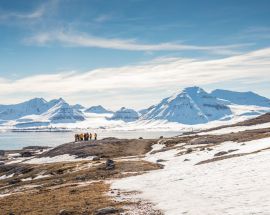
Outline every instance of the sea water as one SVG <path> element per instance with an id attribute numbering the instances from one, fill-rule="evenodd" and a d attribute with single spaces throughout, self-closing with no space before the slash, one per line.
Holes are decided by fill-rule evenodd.
<path id="1" fill-rule="evenodd" d="M 75 132 L 0 132 L 0 150 L 8 150 L 21 149 L 27 146 L 44 146 L 55 147 L 62 144 L 74 141 L 74 136 Z M 172 131 L 110 131 L 104 130 L 97 132 L 99 140 L 100 139 L 108 137 L 125 138 L 129 139 L 143 137 L 141 138 L 147 139 L 158 138 L 161 136 L 168 137 L 175 136 L 181 134 L 180 132 Z M 84 132 L 83 130 L 79 132 Z"/>

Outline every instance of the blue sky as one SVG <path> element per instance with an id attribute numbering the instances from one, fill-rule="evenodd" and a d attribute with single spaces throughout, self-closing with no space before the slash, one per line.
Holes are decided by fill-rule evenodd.
<path id="1" fill-rule="evenodd" d="M 138 108 L 146 103 L 143 99 L 138 102 L 137 94 L 144 95 L 146 101 L 155 102 L 174 91 L 191 84 L 199 85 L 209 90 L 218 87 L 244 91 L 253 90 L 266 96 L 270 95 L 270 91 L 265 87 L 270 79 L 268 63 L 270 38 L 270 1 L 266 0 L 255 1 L 251 0 L 206 0 L 202 1 L 180 0 L 53 0 L 46 1 L 36 0 L 22 1 L 18 0 L 0 0 L 0 90 L 0 103 L 18 102 L 33 96 L 42 96 L 49 98 L 56 96 L 64 96 L 68 101 L 83 103 L 87 105 L 98 103 L 114 107 L 120 107 L 129 99 L 128 105 Z M 130 71 L 135 71 L 129 76 L 143 71 L 146 82 L 135 91 L 128 86 L 119 88 L 99 86 L 80 89 L 75 90 L 76 86 L 68 86 L 65 78 L 58 80 L 63 86 L 75 89 L 53 94 L 50 90 L 38 90 L 33 87 L 26 90 L 25 86 L 35 85 L 34 81 L 40 77 L 53 81 L 55 77 L 71 74 L 74 81 L 83 76 L 95 80 L 94 74 L 103 74 L 102 78 L 107 79 L 106 85 L 110 85 L 110 80 L 117 76 L 123 67 Z M 197 82 L 190 81 L 183 82 L 181 76 L 182 68 L 189 68 L 187 62 L 179 64 L 180 59 L 195 60 L 204 65 L 208 61 L 213 61 L 220 67 L 219 60 L 233 58 L 239 61 L 233 63 L 233 69 L 224 68 L 216 71 L 224 71 L 231 72 L 231 76 L 236 72 L 235 78 L 208 81 L 199 78 Z M 144 69 L 148 69 L 153 63 L 157 64 L 152 69 L 156 69 L 168 64 L 179 63 L 174 67 L 180 69 L 171 74 L 180 78 L 172 81 L 165 84 L 161 79 L 150 89 L 151 81 L 147 82 L 147 77 L 151 76 Z M 255 71 L 247 70 L 248 74 L 240 73 L 244 68 L 243 56 L 249 59 L 250 52 L 257 60 L 255 65 L 245 65 L 249 69 L 253 66 L 259 69 L 259 74 L 264 78 L 253 83 L 256 76 Z M 194 77 L 198 76 L 199 69 L 192 70 Z M 15 88 L 21 93 L 17 93 L 7 88 Z M 108 102 L 108 96 L 118 102 Z M 81 94 L 89 94 L 89 99 Z M 214 72 L 215 65 L 209 69 Z M 266 61 L 258 60 L 258 52 L 261 59 Z M 140 65 L 146 66 L 138 69 Z M 110 69 L 114 72 L 106 72 Z"/>

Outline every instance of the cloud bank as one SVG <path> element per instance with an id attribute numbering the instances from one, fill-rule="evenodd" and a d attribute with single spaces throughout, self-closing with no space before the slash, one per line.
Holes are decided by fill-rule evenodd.
<path id="1" fill-rule="evenodd" d="M 159 100 L 164 95 L 169 92 L 183 87 L 195 85 L 206 86 L 213 84 L 236 82 L 240 85 L 246 85 L 249 91 L 248 85 L 256 82 L 257 87 L 264 82 L 270 82 L 270 48 L 267 48 L 232 57 L 210 60 L 167 58 L 157 59 L 140 65 L 115 68 L 103 68 L 90 71 L 84 73 L 74 72 L 63 72 L 55 74 L 44 74 L 28 77 L 13 81 L 5 79 L 0 77 L 0 97 L 5 98 L 17 98 L 18 93 L 29 95 L 46 95 L 50 97 L 60 97 L 69 98 L 73 101 L 90 104 L 94 103 L 88 99 L 90 98 L 97 103 L 101 103 L 113 107 L 128 104 L 133 107 L 147 106 L 150 102 Z"/>
<path id="2" fill-rule="evenodd" d="M 171 42 L 155 44 L 147 44 L 138 42 L 134 39 L 121 39 L 107 38 L 97 37 L 80 33 L 73 33 L 61 31 L 55 32 L 46 32 L 37 34 L 29 38 L 25 38 L 25 42 L 29 44 L 43 45 L 55 42 L 63 45 L 83 47 L 90 47 L 111 49 L 133 51 L 200 51 L 213 53 L 217 54 L 228 55 L 239 54 L 239 49 L 248 46 L 252 44 L 238 44 L 218 46 L 205 46 L 189 45 Z"/>

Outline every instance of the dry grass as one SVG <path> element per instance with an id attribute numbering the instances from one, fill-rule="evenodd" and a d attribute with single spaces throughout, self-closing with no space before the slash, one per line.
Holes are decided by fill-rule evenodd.
<path id="1" fill-rule="evenodd" d="M 79 161 L 81 162 L 60 163 L 37 165 L 16 164 L 17 168 L 22 167 L 30 169 L 30 171 L 22 175 L 18 175 L 1 181 L 0 189 L 0 193 L 12 193 L 12 195 L 0 198 L 0 214 L 8 214 L 11 212 L 18 214 L 36 215 L 43 214 L 58 214 L 61 209 L 69 210 L 74 214 L 92 214 L 97 209 L 110 206 L 118 208 L 131 203 L 125 202 L 116 202 L 105 194 L 109 191 L 109 185 L 104 183 L 105 179 L 109 179 L 125 177 L 132 175 L 142 174 L 143 172 L 162 168 L 161 165 L 144 161 L 117 161 L 114 170 L 105 170 L 104 162 L 100 163 L 95 162 L 94 165 L 88 161 Z M 51 174 L 51 177 L 28 181 L 20 181 L 14 185 L 9 185 L 10 181 L 16 179 L 22 180 L 24 178 L 35 177 L 41 172 L 45 174 Z"/>
<path id="2" fill-rule="evenodd" d="M 110 206 L 117 207 L 121 207 L 123 203 L 116 202 L 109 198 L 106 194 L 109 190 L 109 185 L 102 182 L 97 182 L 81 187 L 78 186 L 74 187 L 63 187 L 56 189 L 48 189 L 37 191 L 30 192 L 8 196 L 4 198 L 0 198 L 0 214 L 8 214 L 12 212 L 17 215 L 17 214 L 28 215 L 45 215 L 58 214 L 60 210 L 64 209 L 68 211 L 72 212 L 72 214 L 93 214 L 95 210 L 105 207 Z"/>

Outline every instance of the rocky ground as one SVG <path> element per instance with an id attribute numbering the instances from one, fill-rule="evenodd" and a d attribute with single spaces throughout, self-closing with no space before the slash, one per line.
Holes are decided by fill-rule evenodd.
<path id="1" fill-rule="evenodd" d="M 246 147 L 246 143 L 266 140 L 270 139 L 269 113 L 257 118 L 230 126 L 224 126 L 203 131 L 199 133 L 190 133 L 175 137 L 152 140 L 136 139 L 124 139 L 108 138 L 101 140 L 89 142 L 67 143 L 52 149 L 40 147 L 28 147 L 21 150 L 11 151 L 0 151 L 0 214 L 85 214 L 161 214 L 165 212 L 144 198 L 135 198 L 137 190 L 126 191 L 119 189 L 112 188 L 111 183 L 120 180 L 134 178 L 149 172 L 161 171 L 167 164 L 167 154 L 173 154 L 176 159 L 183 157 L 183 162 L 188 162 L 200 154 L 202 158 L 195 162 L 190 168 L 197 166 L 255 154 L 270 150 L 270 146 L 263 142 L 258 146 Z M 216 134 L 210 133 L 230 128 L 234 131 Z M 253 130 L 254 125 L 266 125 Z"/>

